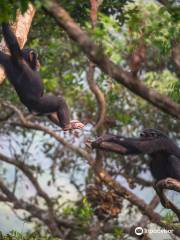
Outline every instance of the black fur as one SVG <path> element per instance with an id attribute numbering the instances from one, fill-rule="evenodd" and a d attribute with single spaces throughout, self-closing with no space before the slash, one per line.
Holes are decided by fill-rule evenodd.
<path id="1" fill-rule="evenodd" d="M 150 169 L 153 176 L 158 181 L 169 177 L 175 179 L 180 180 L 180 148 L 166 135 L 160 131 L 155 129 L 146 129 L 141 133 L 139 138 L 126 138 L 122 136 L 113 135 L 109 135 L 103 136 L 99 138 L 91 144 L 93 149 L 94 148 L 100 149 L 104 150 L 111 151 L 112 146 L 116 146 L 116 152 L 120 154 L 126 155 L 135 154 L 133 155 L 144 154 L 148 154 L 151 158 L 150 165 Z M 106 143 L 112 144 L 108 146 Z"/>
<path id="2" fill-rule="evenodd" d="M 17 40 L 8 23 L 2 23 L 2 31 L 7 45 L 10 51 L 11 56 L 7 55 L 0 51 L 0 64 L 4 67 L 7 77 L 11 83 L 14 87 L 21 101 L 30 111 L 35 112 L 41 114 L 47 114 L 51 115 L 51 113 L 57 113 L 58 118 L 59 122 L 59 126 L 63 128 L 69 124 L 70 120 L 68 107 L 65 101 L 62 97 L 50 96 L 43 96 L 43 86 L 41 78 L 38 72 L 39 63 L 37 55 L 33 49 L 25 49 L 21 50 Z"/>

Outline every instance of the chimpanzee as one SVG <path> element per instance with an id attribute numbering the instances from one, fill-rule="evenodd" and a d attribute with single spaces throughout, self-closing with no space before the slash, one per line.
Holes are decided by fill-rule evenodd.
<path id="1" fill-rule="evenodd" d="M 180 148 L 170 138 L 160 131 L 156 129 L 144 129 L 141 133 L 139 138 L 126 138 L 122 136 L 112 135 L 107 135 L 100 137 L 95 141 L 91 143 L 92 148 L 102 149 L 103 150 L 116 152 L 123 155 L 130 155 L 146 154 L 150 155 L 151 159 L 150 164 L 150 169 L 153 176 L 157 181 L 168 178 L 173 178 L 180 181 Z"/>
<path id="2" fill-rule="evenodd" d="M 10 27 L 9 23 L 2 23 L 2 30 L 4 38 L 9 49 L 12 56 L 10 56 L 0 51 L 0 64 L 4 67 L 7 77 L 11 83 L 14 87 L 19 97 L 21 102 L 28 108 L 30 112 L 33 112 L 41 115 L 46 114 L 50 120 L 62 128 L 64 131 L 73 129 L 82 128 L 85 126 L 77 120 L 70 121 L 69 110 L 67 105 L 63 97 L 49 96 L 43 96 L 43 84 L 40 76 L 38 72 L 39 66 L 39 62 L 38 57 L 36 53 L 33 49 L 23 49 L 21 50 L 16 37 L 12 31 Z"/>

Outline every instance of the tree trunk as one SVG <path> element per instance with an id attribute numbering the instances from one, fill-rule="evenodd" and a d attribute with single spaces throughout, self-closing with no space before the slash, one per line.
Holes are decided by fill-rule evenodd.
<path id="1" fill-rule="evenodd" d="M 32 22 L 32 20 L 35 14 L 35 9 L 33 5 L 31 4 L 29 4 L 29 6 L 27 10 L 24 14 L 25 15 L 21 15 L 20 12 L 17 12 L 16 22 L 13 25 L 13 30 L 18 40 L 20 47 L 23 48 L 27 40 L 27 36 Z M 8 49 L 6 46 L 4 39 L 2 39 L 2 40 L 0 43 L 0 51 L 2 51 L 6 53 L 9 53 Z M 0 69 L 0 84 L 2 83 L 5 78 L 5 73 L 3 68 L 1 66 Z"/>

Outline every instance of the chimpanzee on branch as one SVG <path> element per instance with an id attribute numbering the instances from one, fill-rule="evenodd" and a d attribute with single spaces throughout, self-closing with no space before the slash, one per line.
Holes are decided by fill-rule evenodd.
<path id="1" fill-rule="evenodd" d="M 180 180 L 180 149 L 170 138 L 160 131 L 155 129 L 146 129 L 142 131 L 139 138 L 126 138 L 122 136 L 112 135 L 107 135 L 100 137 L 95 141 L 91 143 L 92 148 L 96 148 L 108 151 L 111 151 L 119 153 L 123 155 L 129 155 L 148 154 L 151 156 L 150 169 L 153 176 L 157 181 L 170 177 L 175 179 Z"/>
<path id="2" fill-rule="evenodd" d="M 41 115 L 46 114 L 51 121 L 62 128 L 64 131 L 72 129 L 83 128 L 84 126 L 80 121 L 74 120 L 70 121 L 69 110 L 67 105 L 63 97 L 49 96 L 43 96 L 43 84 L 40 76 L 38 72 L 39 64 L 38 57 L 36 53 L 33 49 L 23 49 L 21 50 L 17 40 L 8 23 L 2 23 L 2 29 L 3 35 L 12 56 L 10 56 L 0 51 L 0 64 L 4 67 L 7 77 L 11 83 L 14 87 L 21 101 L 30 111 Z"/>
<path id="3" fill-rule="evenodd" d="M 96 140 L 90 143 L 91 147 L 102 150 L 107 151 L 115 152 L 124 155 L 131 155 L 148 154 L 151 158 L 150 165 L 150 169 L 152 174 L 156 181 L 155 188 L 157 192 L 161 199 L 163 206 L 171 208 L 178 216 L 180 219 L 180 209 L 177 209 L 172 203 L 168 201 L 165 195 L 161 196 L 163 193 L 163 189 L 165 185 L 172 186 L 168 189 L 172 189 L 180 192 L 180 149 L 170 138 L 160 131 L 155 129 L 146 129 L 142 131 L 139 138 L 126 138 L 122 136 L 112 135 L 107 135 L 100 137 Z M 176 187 L 171 185 L 176 184 Z"/>

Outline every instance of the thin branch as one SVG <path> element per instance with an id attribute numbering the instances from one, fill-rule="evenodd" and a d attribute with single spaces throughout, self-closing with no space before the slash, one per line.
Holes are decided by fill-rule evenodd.
<path id="1" fill-rule="evenodd" d="M 141 185 L 147 187 L 152 187 L 153 185 L 153 181 L 149 181 L 143 178 L 137 176 L 135 179 L 135 183 L 136 182 Z"/>
<path id="2" fill-rule="evenodd" d="M 10 109 L 14 111 L 13 112 L 17 113 L 21 122 L 25 122 L 26 120 L 23 114 L 17 107 L 13 105 L 9 102 L 2 102 L 1 105 Z"/>
<path id="3" fill-rule="evenodd" d="M 2 192 L 6 197 L 0 195 L 0 200 L 5 201 L 6 201 L 5 197 L 6 198 L 7 197 L 7 201 L 13 203 L 15 209 L 23 209 L 27 211 L 34 217 L 40 220 L 46 224 L 49 228 L 51 232 L 52 232 L 54 236 L 62 237 L 62 235 L 58 227 L 57 228 L 57 224 L 54 220 L 51 215 L 47 213 L 47 211 L 40 208 L 23 200 L 18 199 L 5 185 L 1 179 L 0 182 L 0 189 Z"/>
<path id="4" fill-rule="evenodd" d="M 142 226 L 140 227 L 145 228 L 149 223 L 150 222 L 148 217 L 144 215 L 136 225 L 137 226 Z M 152 199 L 149 204 L 149 208 L 150 206 L 153 210 L 154 209 L 158 206 L 159 202 L 159 198 L 156 194 Z"/>
<path id="5" fill-rule="evenodd" d="M 52 205 L 51 201 L 49 197 L 42 189 L 37 181 L 37 180 L 34 176 L 32 171 L 30 170 L 30 166 L 26 165 L 24 162 L 20 161 L 15 158 L 14 159 L 7 156 L 1 153 L 0 154 L 0 160 L 12 165 L 16 166 L 19 169 L 24 173 L 24 175 L 28 177 L 28 178 L 35 188 L 39 196 L 43 197 L 46 201 L 48 205 L 48 206 L 52 206 Z"/>
<path id="6" fill-rule="evenodd" d="M 8 119 L 12 117 L 14 113 L 14 111 L 13 111 L 9 113 L 8 112 L 6 116 L 1 116 L 0 118 L 0 122 L 4 122 L 8 121 Z"/>
<path id="7" fill-rule="evenodd" d="M 95 65 L 93 63 L 89 62 L 87 74 L 87 81 L 90 89 L 93 93 L 94 94 L 98 104 L 98 108 L 99 108 L 97 121 L 95 126 L 94 127 L 95 130 L 99 129 L 102 125 L 104 122 L 106 111 L 106 104 L 104 95 L 97 84 L 96 83 L 94 79 L 95 67 Z"/>
<path id="8" fill-rule="evenodd" d="M 88 65 L 87 76 L 87 81 L 90 89 L 95 96 L 95 97 L 97 101 L 99 110 L 98 111 L 98 116 L 96 124 L 94 127 L 95 130 L 99 129 L 102 125 L 104 122 L 105 117 L 106 113 L 106 105 L 105 98 L 103 93 L 96 82 L 94 78 L 95 72 L 95 64 L 91 62 L 90 61 Z M 93 30 L 96 26 L 98 9 L 101 3 L 97 0 L 90 0 L 91 6 L 90 16 L 91 20 L 91 23 Z"/>

